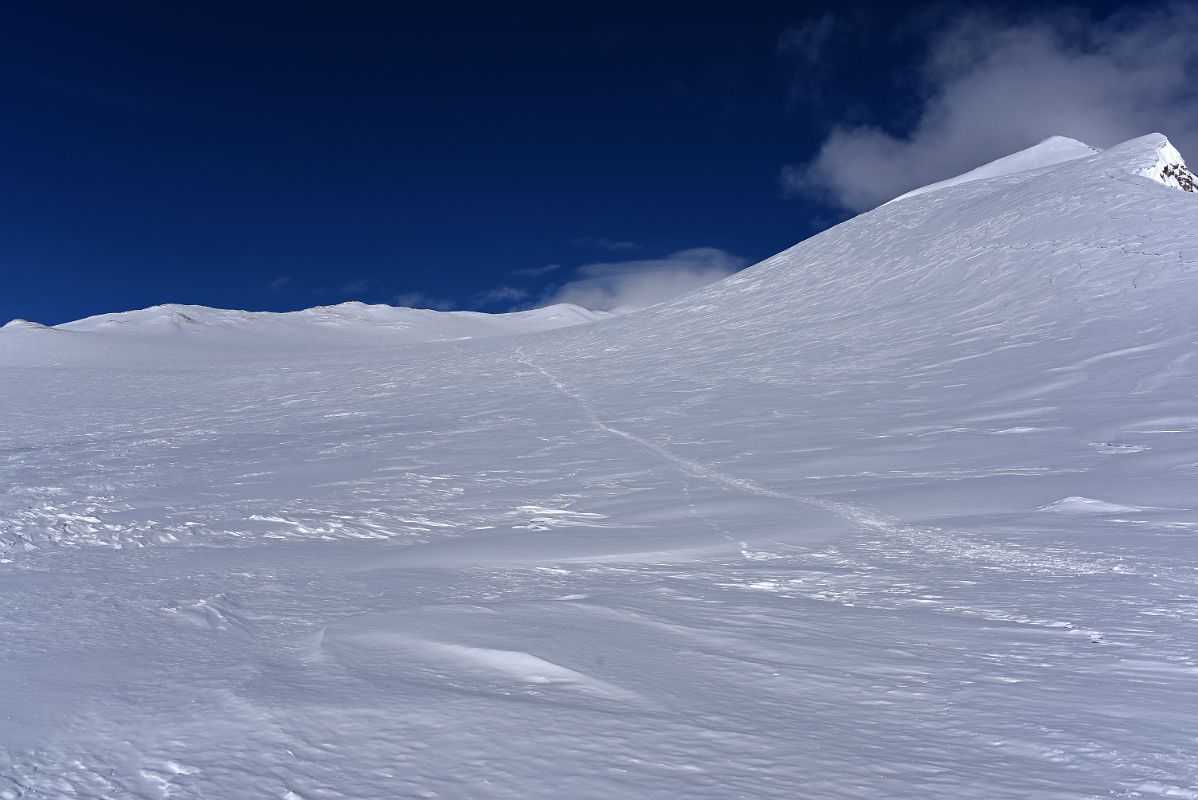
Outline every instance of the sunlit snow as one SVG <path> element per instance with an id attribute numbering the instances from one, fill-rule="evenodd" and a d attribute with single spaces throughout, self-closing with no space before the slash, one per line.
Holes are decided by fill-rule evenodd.
<path id="1" fill-rule="evenodd" d="M 618 318 L 562 307 L 503 318 L 349 305 L 279 316 L 171 305 L 53 327 L 8 325 L 0 340 L 0 798 L 913 798 L 1198 797 L 1198 196 L 1177 190 L 1181 158 L 1160 135 L 1048 162 L 1031 158 L 885 205 L 692 295 Z"/>

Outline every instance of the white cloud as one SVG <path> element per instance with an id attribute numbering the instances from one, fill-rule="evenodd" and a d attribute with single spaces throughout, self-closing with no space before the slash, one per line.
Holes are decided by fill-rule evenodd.
<path id="1" fill-rule="evenodd" d="M 1198 150 L 1198 47 L 1194 46 L 1194 31 L 1198 25 L 1198 5 L 1154 6 L 1147 12 L 1124 12 L 1096 23 L 1082 12 L 1059 13 L 1011 22 L 986 13 L 959 17 L 933 34 L 921 76 L 924 98 L 917 122 L 907 135 L 895 135 L 879 126 L 836 126 L 810 162 L 784 168 L 781 183 L 790 191 L 818 195 L 851 210 L 866 209 L 916 187 L 950 177 L 1059 133 L 1102 148 L 1155 130 L 1167 134 L 1183 153 Z"/>
<path id="2" fill-rule="evenodd" d="M 726 277 L 747 265 L 747 260 L 717 248 L 694 248 L 675 253 L 661 259 L 589 264 L 579 268 L 576 279 L 559 287 L 546 299 L 546 303 L 573 303 L 593 310 L 626 311 L 641 308 L 671 299 Z"/>
<path id="3" fill-rule="evenodd" d="M 453 310 L 456 305 L 452 300 L 433 297 L 419 291 L 398 294 L 393 297 L 393 304 L 402 307 L 428 309 L 444 311 Z"/>
<path id="4" fill-rule="evenodd" d="M 528 290 L 510 286 L 501 286 L 478 293 L 474 298 L 474 304 L 479 305 L 484 305 L 500 303 L 514 303 L 526 299 L 529 295 Z"/>
<path id="5" fill-rule="evenodd" d="M 288 275 L 284 276 L 281 276 L 269 281 L 268 286 L 271 291 L 280 291 L 292 282 L 292 277 Z"/>

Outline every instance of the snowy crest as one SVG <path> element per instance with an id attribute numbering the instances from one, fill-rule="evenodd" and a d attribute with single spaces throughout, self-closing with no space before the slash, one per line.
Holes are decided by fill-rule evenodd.
<path id="1" fill-rule="evenodd" d="M 1158 132 L 1126 143 L 1114 149 L 1120 151 L 1126 149 L 1129 153 L 1143 153 L 1142 160 L 1150 163 L 1136 170 L 1137 174 L 1144 176 L 1170 187 L 1189 192 L 1198 192 L 1198 182 L 1187 166 L 1181 154 L 1166 137 Z"/>
<path id="2" fill-rule="evenodd" d="M 1195 176 L 1188 168 L 1181 154 L 1163 134 L 1153 133 L 1118 145 L 1105 151 L 1068 137 L 1053 136 L 1034 146 L 988 163 L 960 175 L 913 190 L 894 199 L 891 203 L 968 183 L 1017 175 L 1022 173 L 1055 174 L 1053 167 L 1082 159 L 1095 158 L 1095 164 L 1110 164 L 1176 189 L 1191 192 L 1198 190 Z"/>
<path id="3" fill-rule="evenodd" d="M 1010 175 L 1040 169 L 1069 161 L 1094 155 L 1098 149 L 1076 140 L 1061 136 L 1052 136 L 1034 146 L 988 163 L 960 175 L 913 190 L 889 202 L 894 202 L 965 183 Z"/>

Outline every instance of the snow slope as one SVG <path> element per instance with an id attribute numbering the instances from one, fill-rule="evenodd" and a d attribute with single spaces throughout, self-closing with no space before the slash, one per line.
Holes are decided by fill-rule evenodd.
<path id="1" fill-rule="evenodd" d="M 104 314 L 51 327 L 16 319 L 0 328 L 0 363 L 42 363 L 47 357 L 63 367 L 69 363 L 90 364 L 109 359 L 155 361 L 199 356 L 218 359 L 239 358 L 243 353 L 257 358 L 268 352 L 312 353 L 386 347 L 432 341 L 459 340 L 535 332 L 593 322 L 612 315 L 566 303 L 513 313 L 447 312 L 349 302 L 284 313 L 226 310 L 193 305 L 169 304 L 133 311 Z"/>
<path id="2" fill-rule="evenodd" d="M 1099 149 L 1067 137 L 1053 136 L 1034 146 L 988 163 L 960 175 L 913 190 L 888 202 L 897 201 L 968 182 L 1006 176 L 1053 166 L 1065 162 L 1094 155 Z"/>
<path id="3" fill-rule="evenodd" d="M 1194 688 L 1198 673 L 1198 340 L 1198 198 L 1161 182 L 1179 160 L 1159 135 L 1051 166 L 946 187 L 876 209 L 687 298 L 600 323 L 507 337 L 362 348 L 352 341 L 294 350 L 263 332 L 173 360 L 150 357 L 109 336 L 86 363 L 66 360 L 68 332 L 31 330 L 0 338 L 0 716 L 0 797 L 551 798 L 1068 798 L 1198 797 Z"/>

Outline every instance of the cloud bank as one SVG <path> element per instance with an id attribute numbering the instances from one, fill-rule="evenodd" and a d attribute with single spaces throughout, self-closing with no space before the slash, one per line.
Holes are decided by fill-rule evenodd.
<path id="1" fill-rule="evenodd" d="M 906 135 L 896 135 L 877 125 L 835 127 L 810 162 L 785 167 L 780 178 L 786 191 L 816 196 L 850 210 L 864 210 L 917 187 L 956 175 L 1059 133 L 1103 148 L 1155 130 L 1166 134 L 1182 152 L 1198 153 L 1198 49 L 1193 42 L 1198 25 L 1198 5 L 1180 4 L 1117 14 L 1097 23 L 1080 10 L 1011 21 L 988 13 L 960 16 L 931 35 L 920 76 L 923 101 L 914 127 Z"/>
<path id="2" fill-rule="evenodd" d="M 392 299 L 392 304 L 396 306 L 417 309 L 429 309 L 443 311 L 453 310 L 456 306 L 455 301 L 445 298 L 438 298 L 419 291 L 396 294 Z"/>
<path id="3" fill-rule="evenodd" d="M 726 277 L 747 265 L 747 260 L 718 248 L 693 248 L 674 253 L 664 258 L 607 263 L 596 263 L 583 266 L 576 271 L 576 279 L 560 286 L 546 298 L 545 303 L 573 303 L 590 309 L 619 312 L 631 311 L 671 299 Z"/>

